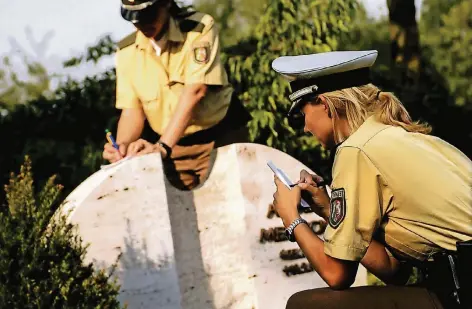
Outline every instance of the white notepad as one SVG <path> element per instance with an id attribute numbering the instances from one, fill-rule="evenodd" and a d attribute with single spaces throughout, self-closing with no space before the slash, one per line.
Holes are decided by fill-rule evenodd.
<path id="1" fill-rule="evenodd" d="M 272 161 L 268 161 L 267 163 L 268 165 L 274 173 L 290 190 L 293 188 L 289 187 L 294 184 L 286 174 L 282 170 L 275 166 L 275 165 Z M 310 207 L 308 203 L 302 198 L 301 201 L 301 207 L 305 208 L 309 208 Z"/>
<path id="2" fill-rule="evenodd" d="M 126 157 L 116 162 L 109 164 L 105 165 L 101 165 L 100 169 L 109 169 L 117 166 L 127 161 L 133 157 Z"/>

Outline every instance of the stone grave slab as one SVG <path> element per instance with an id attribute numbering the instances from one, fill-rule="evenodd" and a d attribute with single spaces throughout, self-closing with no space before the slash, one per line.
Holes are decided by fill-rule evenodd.
<path id="1" fill-rule="evenodd" d="M 297 160 L 278 150 L 257 144 L 245 143 L 226 146 L 213 151 L 211 173 L 204 184 L 192 191 L 181 191 L 175 188 L 167 181 L 163 172 L 161 158 L 156 154 L 137 157 L 99 171 L 89 177 L 67 197 L 61 208 L 62 213 L 68 214 L 70 222 L 78 225 L 78 231 L 84 242 L 89 244 L 86 260 L 95 262 L 96 267 L 111 271 L 121 286 L 119 300 L 130 308 L 148 309 L 152 308 L 173 309 L 247 309 L 284 308 L 289 297 L 297 291 L 327 286 L 300 254 L 297 244 L 284 240 L 282 223 L 273 210 L 271 204 L 275 188 L 272 171 L 267 167 L 267 161 L 271 160 L 286 172 L 291 179 L 296 180 L 301 169 L 310 170 Z M 311 212 L 302 215 L 321 236 L 326 224 L 317 216 Z M 360 265 L 354 286 L 366 285 L 366 270 Z"/>

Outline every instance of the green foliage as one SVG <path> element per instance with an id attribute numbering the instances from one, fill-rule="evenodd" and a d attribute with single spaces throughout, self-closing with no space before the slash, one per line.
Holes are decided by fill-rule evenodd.
<path id="1" fill-rule="evenodd" d="M 0 101 L 4 106 L 6 108 L 11 108 L 18 104 L 24 104 L 32 100 L 34 100 L 44 96 L 46 97 L 50 95 L 50 87 L 51 77 L 44 66 L 37 62 L 29 61 L 24 55 L 22 59 L 26 66 L 28 76 L 27 80 L 20 79 L 17 72 L 15 72 L 14 67 L 9 57 L 3 57 L 3 68 L 0 68 Z"/>
<path id="2" fill-rule="evenodd" d="M 247 38 L 251 35 L 253 30 L 256 26 L 267 5 L 268 0 L 227 0 L 223 1 L 203 0 L 195 0 L 194 5 L 197 10 L 211 15 L 214 19 L 220 30 L 220 39 L 222 48 L 234 45 Z"/>
<path id="3" fill-rule="evenodd" d="M 96 64 L 103 56 L 113 55 L 116 50 L 115 44 L 109 35 L 104 35 L 106 36 L 101 37 L 97 43 L 91 46 L 87 47 L 85 54 L 80 56 L 71 58 L 63 63 L 64 67 L 70 67 L 77 66 L 84 62 L 88 62 L 91 61 Z"/>
<path id="4" fill-rule="evenodd" d="M 422 41 L 424 48 L 424 54 L 431 64 L 435 71 L 440 73 L 444 85 L 455 99 L 455 103 L 460 106 L 466 105 L 469 109 L 472 109 L 472 85 L 470 81 L 472 74 L 472 59 L 470 56 L 472 53 L 472 2 L 468 0 L 456 1 L 426 1 L 427 7 L 430 11 L 424 11 L 423 16 L 425 20 L 421 20 L 420 25 L 423 35 Z M 434 21 L 427 17 L 432 16 L 431 11 L 438 11 L 442 13 L 437 15 Z"/>
<path id="5" fill-rule="evenodd" d="M 353 0 L 346 1 L 272 0 L 258 17 L 258 25 L 249 27 L 253 30 L 235 45 L 225 47 L 223 58 L 233 86 L 255 119 L 250 123 L 251 141 L 281 149 L 329 179 L 330 167 L 325 160 L 327 154 L 311 136 L 290 128 L 285 117 L 289 104 L 287 99 L 288 83 L 271 69 L 272 60 L 283 55 L 293 55 L 333 50 L 378 49 L 380 54 L 374 69 L 374 83 L 385 90 L 394 91 L 406 106 L 414 118 L 428 121 L 434 127 L 434 133 L 459 148 L 468 155 L 472 155 L 472 133 L 469 125 L 471 114 L 455 104 L 455 93 L 450 93 L 447 83 L 448 76 L 444 77 L 429 64 L 429 50 L 424 51 L 424 72 L 416 86 L 406 85 L 390 61 L 390 44 L 388 30 L 388 20 L 373 20 L 368 18 L 363 7 Z M 0 116 L 0 138 L 4 146 L 0 160 L 0 183 L 6 183 L 12 168 L 21 164 L 24 154 L 30 154 L 36 165 L 35 175 L 40 184 L 45 182 L 51 173 L 58 175 L 60 183 L 64 184 L 67 194 L 102 165 L 101 153 L 105 138 L 102 132 L 106 127 L 115 132 L 119 112 L 114 108 L 115 94 L 115 72 L 111 70 L 103 74 L 78 81 L 70 80 L 63 84 L 49 98 L 43 97 L 32 100 L 27 105 L 17 106 L 4 117 Z M 109 37 L 104 37 L 97 46 L 87 47 L 83 56 L 76 57 L 77 61 L 96 61 L 101 55 L 107 55 L 115 49 Z M 437 35 L 437 31 L 421 31 L 421 41 L 427 44 L 429 36 Z M 425 0 L 425 6 L 435 12 L 431 3 L 444 3 L 440 1 Z M 432 51 L 439 54 L 450 50 L 440 45 Z M 236 19 L 243 18 L 242 13 L 234 13 Z M 152 137 L 149 129 L 144 138 Z M 448 9 L 443 12 L 447 15 L 454 11 Z M 456 0 L 447 3 L 460 3 Z"/>
<path id="6" fill-rule="evenodd" d="M 421 14 L 419 22 L 422 28 L 422 36 L 424 37 L 428 36 L 428 33 L 424 31 L 434 31 L 442 25 L 442 21 L 441 16 L 448 13 L 452 7 L 462 2 L 466 2 L 463 0 L 423 0 Z M 434 36 L 438 34 L 431 33 Z"/>
<path id="7" fill-rule="evenodd" d="M 80 82 L 69 80 L 57 89 L 52 100 L 43 97 L 29 102 L 29 104 L 16 106 L 8 115 L 0 118 L 0 139 L 4 145 L 9 145 L 3 148 L 0 158 L 0 174 L 2 178 L 2 183 L 6 183 L 11 167 L 20 165 L 24 155 L 29 154 L 37 166 L 35 173 L 37 180 L 42 184 L 52 173 L 58 175 L 58 180 L 66 186 L 66 194 L 99 168 L 102 162 L 101 155 L 105 141 L 104 128 L 115 129 L 119 113 L 114 107 L 115 71 L 110 71 L 98 76 L 86 78 Z"/>
<path id="8" fill-rule="evenodd" d="M 255 30 L 253 40 L 256 44 L 254 50 L 250 54 L 234 55 L 227 55 L 229 59 L 227 65 L 232 84 L 236 86 L 242 100 L 253 116 L 253 120 L 249 125 L 251 141 L 274 147 L 296 157 L 311 166 L 318 164 L 322 158 L 319 144 L 312 138 L 295 131 L 289 125 L 286 117 L 290 104 L 288 98 L 289 83 L 272 70 L 271 65 L 272 61 L 280 56 L 332 51 L 337 49 L 339 45 L 338 37 L 347 32 L 352 20 L 353 11 L 357 6 L 357 2 L 349 0 L 327 1 L 313 1 L 303 0 L 297 1 L 281 0 L 270 2 L 259 22 Z"/>
<path id="9" fill-rule="evenodd" d="M 63 187 L 55 184 L 54 177 L 49 178 L 45 186 L 39 193 L 35 194 L 31 169 L 31 161 L 27 157 L 19 175 L 12 175 L 9 183 L 6 187 L 6 194 L 9 208 L 1 209 L 0 214 L 0 308 L 56 308 L 60 309 L 69 308 L 121 308 L 116 298 L 120 290 L 103 271 L 95 272 L 91 264 L 84 265 L 83 261 L 86 250 L 81 244 L 80 238 L 76 236 L 74 227 L 66 222 L 66 218 L 62 215 L 52 220 L 55 209 L 54 205 Z"/>
<path id="10" fill-rule="evenodd" d="M 390 66 L 391 62 L 391 55 L 389 35 L 389 23 L 387 18 L 375 19 L 368 17 L 364 7 L 359 5 L 356 11 L 355 16 L 350 26 L 350 31 L 342 35 L 339 40 L 339 50 L 366 50 L 373 49 L 379 52 L 375 67 L 385 66 L 384 67 Z"/>

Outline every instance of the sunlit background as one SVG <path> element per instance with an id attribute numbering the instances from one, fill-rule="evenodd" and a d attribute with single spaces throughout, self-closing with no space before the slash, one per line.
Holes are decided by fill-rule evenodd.
<path id="1" fill-rule="evenodd" d="M 23 55 L 31 61 L 37 61 L 47 68 L 49 73 L 68 75 L 78 78 L 101 71 L 113 65 L 113 60 L 108 57 L 96 65 L 88 63 L 79 67 L 64 69 L 62 65 L 63 61 L 84 51 L 84 46 L 94 44 L 103 34 L 110 34 L 113 39 L 118 40 L 133 31 L 133 26 L 122 19 L 119 13 L 119 0 L 84 0 L 80 1 L 68 0 L 50 0 L 45 2 L 32 0 L 14 1 L 0 0 L 0 56 L 9 55 L 21 77 L 25 77 L 23 62 Z M 369 16 L 376 19 L 384 18 L 388 15 L 387 0 L 362 0 Z M 419 18 L 422 0 L 415 0 L 417 11 L 417 18 Z M 187 4 L 192 4 L 193 0 L 182 1 Z"/>
<path id="2" fill-rule="evenodd" d="M 123 20 L 119 12 L 120 0 L 0 0 L 0 189 L 8 185 L 9 190 L 0 190 L 0 275 L 0 297 L 0 308 L 46 308 L 79 308 L 75 305 L 64 307 L 60 302 L 53 306 L 53 296 L 63 301 L 74 299 L 84 304 L 84 308 L 96 308 L 97 299 L 105 302 L 100 308 L 116 308 L 116 289 L 96 281 L 83 282 L 82 249 L 68 245 L 74 234 L 68 233 L 66 244 L 61 229 L 47 227 L 52 215 L 68 194 L 106 163 L 102 157 L 106 128 L 115 133 L 120 112 L 115 108 L 116 80 L 113 55 L 118 41 L 133 31 L 133 26 Z M 472 0 L 193 0 L 197 10 L 211 14 L 220 28 L 221 58 L 237 97 L 253 116 L 248 125 L 250 141 L 280 150 L 301 162 L 330 182 L 331 168 L 329 154 L 315 138 L 290 126 L 286 118 L 289 107 L 287 82 L 270 68 L 270 62 L 282 55 L 296 55 L 341 50 L 357 50 L 376 49 L 380 54 L 371 70 L 373 83 L 385 92 L 393 92 L 403 103 L 414 119 L 428 122 L 433 128 L 432 133 L 455 146 L 472 158 Z M 47 245 L 43 236 L 45 230 L 57 233 Z M 156 137 L 155 131 L 147 130 L 151 139 Z M 42 189 L 44 194 L 37 196 L 33 193 Z"/>

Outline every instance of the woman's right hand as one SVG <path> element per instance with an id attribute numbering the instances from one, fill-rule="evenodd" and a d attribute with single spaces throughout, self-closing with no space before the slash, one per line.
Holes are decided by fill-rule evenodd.
<path id="1" fill-rule="evenodd" d="M 128 147 L 124 144 L 119 144 L 119 152 L 116 148 L 115 149 L 111 143 L 108 143 L 104 145 L 104 150 L 102 154 L 103 158 L 111 163 L 117 162 L 126 156 L 127 148 Z"/>
<path id="2" fill-rule="evenodd" d="M 330 199 L 324 185 L 320 185 L 324 182 L 323 178 L 318 175 L 309 173 L 305 170 L 300 171 L 300 179 L 298 182 L 298 186 L 302 189 L 302 197 L 307 194 L 303 194 L 305 192 L 309 194 L 310 198 L 305 198 L 306 202 L 310 204 L 312 211 L 325 219 L 329 218 Z"/>

